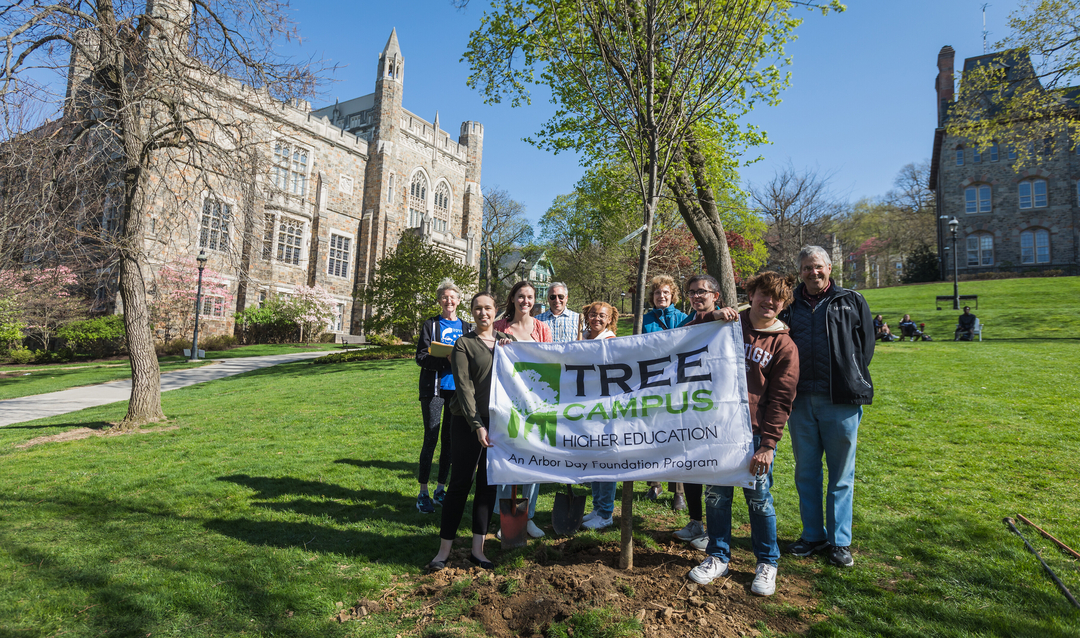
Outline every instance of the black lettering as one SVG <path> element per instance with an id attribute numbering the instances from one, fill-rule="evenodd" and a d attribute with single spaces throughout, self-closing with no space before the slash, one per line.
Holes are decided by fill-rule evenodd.
<path id="1" fill-rule="evenodd" d="M 686 368 L 701 367 L 702 363 L 700 359 L 688 362 L 688 358 L 708 351 L 708 345 L 699 349 L 693 351 L 677 354 L 678 359 L 677 370 L 677 382 L 680 384 L 691 382 L 704 381 L 712 381 L 711 373 L 702 375 L 690 376 L 686 376 Z"/>
<path id="2" fill-rule="evenodd" d="M 629 365 L 618 363 L 616 364 L 603 364 L 599 366 L 601 389 L 601 396 L 606 397 L 611 396 L 609 389 L 611 384 L 616 384 L 622 389 L 623 393 L 627 393 L 631 392 L 631 388 L 627 382 L 632 376 L 632 370 Z M 616 371 L 616 370 L 624 372 L 623 376 L 615 376 L 609 377 L 609 371 Z M 583 388 L 579 384 L 579 389 Z"/>
<path id="3" fill-rule="evenodd" d="M 670 362 L 671 358 L 667 357 L 638 362 L 641 381 L 640 389 L 671 385 L 670 379 L 665 379 L 654 382 L 650 380 L 663 374 L 663 367 L 658 370 L 651 370 L 648 368 L 652 365 Z"/>
<path id="4" fill-rule="evenodd" d="M 565 367 L 568 372 L 577 372 L 576 384 L 577 397 L 585 397 L 584 378 L 584 371 L 589 370 L 595 370 L 595 365 L 566 365 Z"/>

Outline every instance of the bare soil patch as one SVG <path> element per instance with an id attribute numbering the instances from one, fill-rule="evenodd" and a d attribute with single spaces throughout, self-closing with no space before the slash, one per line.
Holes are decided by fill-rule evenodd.
<path id="1" fill-rule="evenodd" d="M 450 597 L 476 601 L 458 621 L 470 619 L 481 624 L 486 635 L 498 637 L 541 637 L 552 624 L 585 610 L 606 607 L 621 616 L 638 618 L 647 638 L 706 638 L 762 635 L 764 627 L 776 634 L 805 634 L 811 624 L 825 619 L 816 612 L 817 603 L 810 580 L 780 571 L 775 595 L 763 598 L 749 593 L 756 563 L 750 551 L 736 547 L 730 575 L 703 587 L 687 580 L 686 573 L 704 559 L 705 554 L 671 538 L 668 530 L 651 533 L 660 546 L 657 550 L 635 549 L 633 570 L 620 570 L 618 541 L 598 542 L 595 538 L 573 537 L 536 543 L 524 551 L 524 566 L 501 573 L 486 572 L 468 563 L 468 544 L 460 539 L 445 570 L 411 579 L 400 578 L 379 603 L 363 600 L 336 615 L 338 621 L 365 620 L 365 615 L 379 611 L 400 612 L 415 619 L 417 636 L 429 625 L 440 626 L 453 619 L 436 616 L 435 607 Z M 489 556 L 499 561 L 498 542 L 489 536 Z M 749 536 L 749 525 L 735 532 L 736 538 Z M 399 594 L 412 589 L 412 600 Z"/>
<path id="2" fill-rule="evenodd" d="M 127 430 L 106 429 L 102 430 L 87 428 L 78 428 L 52 435 L 37 437 L 20 444 L 15 445 L 16 448 L 27 448 L 42 444 L 78 440 L 96 436 L 101 437 L 119 436 L 131 434 L 146 434 L 163 432 L 177 429 L 180 426 L 163 426 L 159 427 Z"/>

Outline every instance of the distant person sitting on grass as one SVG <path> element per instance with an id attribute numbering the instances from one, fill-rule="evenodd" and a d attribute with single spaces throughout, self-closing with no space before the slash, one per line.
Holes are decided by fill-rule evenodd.
<path id="1" fill-rule="evenodd" d="M 876 339 L 888 342 L 889 341 L 895 341 L 899 339 L 893 335 L 888 325 L 884 320 L 882 315 L 879 314 L 874 317 L 873 322 Z"/>
<path id="2" fill-rule="evenodd" d="M 973 340 L 976 317 L 971 311 L 970 306 L 963 307 L 963 314 L 959 316 L 957 326 L 954 337 L 954 341 L 971 341 Z"/>
<path id="3" fill-rule="evenodd" d="M 902 337 L 908 337 L 913 341 L 917 339 L 921 339 L 925 341 L 931 341 L 932 339 L 929 335 L 925 334 L 915 322 L 911 319 L 909 314 L 905 314 L 899 325 L 901 330 Z"/>

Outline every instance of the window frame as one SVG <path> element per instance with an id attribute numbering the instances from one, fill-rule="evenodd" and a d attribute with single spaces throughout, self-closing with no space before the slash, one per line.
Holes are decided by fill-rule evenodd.
<path id="1" fill-rule="evenodd" d="M 1044 208 L 1048 207 L 1048 189 L 1046 180 L 1041 178 L 1034 178 L 1021 181 L 1018 185 L 1018 207 L 1022 210 L 1026 210 Z M 1040 203 L 1038 189 L 1040 185 L 1042 190 Z M 1028 192 L 1024 194 L 1025 188 Z M 1028 201 L 1025 206 L 1025 199 Z"/>
<path id="2" fill-rule="evenodd" d="M 1042 228 L 1025 229 L 1020 233 L 1021 265 L 1037 265 L 1048 264 L 1052 262 L 1051 249 L 1050 234 L 1049 230 Z M 1030 246 L 1025 246 L 1025 239 L 1030 239 L 1031 243 Z M 1045 248 L 1045 258 L 1040 254 L 1044 251 L 1040 250 Z M 1030 251 L 1030 259 L 1025 253 L 1025 251 Z M 1045 240 L 1040 243 L 1040 238 Z"/>
<path id="3" fill-rule="evenodd" d="M 968 268 L 975 267 L 990 267 L 994 266 L 994 236 L 990 233 L 981 232 L 968 235 L 965 240 L 966 256 L 966 265 Z M 975 240 L 975 248 L 972 247 L 972 240 Z M 985 246 L 988 240 L 990 247 Z M 973 254 L 975 257 L 974 264 L 972 260 Z"/>
<path id="4" fill-rule="evenodd" d="M 307 195 L 310 172 L 313 161 L 313 149 L 285 138 L 279 138 L 273 142 L 271 154 L 272 165 L 271 172 L 271 182 L 278 191 L 287 195 L 302 199 Z"/>
<path id="5" fill-rule="evenodd" d="M 430 187 L 430 180 L 423 170 L 418 169 L 413 174 L 410 180 L 407 198 L 407 206 L 409 214 L 409 222 L 407 227 L 414 228 L 422 226 L 423 220 L 427 212 L 427 206 Z"/>
<path id="6" fill-rule="evenodd" d="M 965 214 L 983 214 L 992 212 L 992 188 L 989 184 L 981 183 L 969 185 L 964 189 Z"/>
<path id="7" fill-rule="evenodd" d="M 286 265 L 303 267 L 306 256 L 303 251 L 308 230 L 306 221 L 277 211 L 265 212 L 264 220 L 262 257 L 263 261 L 275 261 Z M 286 232 L 291 228 L 296 229 L 296 232 Z"/>
<path id="8" fill-rule="evenodd" d="M 964 145 L 957 145 L 955 152 L 955 156 L 956 166 L 963 166 L 965 162 L 964 153 Z"/>
<path id="9" fill-rule="evenodd" d="M 232 225 L 232 213 L 233 203 L 227 199 L 205 194 L 203 198 L 201 210 L 198 214 L 198 233 L 197 244 L 200 249 L 205 249 L 217 252 L 228 252 L 231 246 L 230 226 Z M 207 216 L 207 206 L 215 204 L 218 206 L 219 211 L 227 209 L 218 222 L 219 226 L 217 229 L 213 228 L 214 215 Z M 217 232 L 217 246 L 210 246 L 211 238 Z M 203 224 L 209 220 L 209 227 Z"/>
<path id="10" fill-rule="evenodd" d="M 349 277 L 349 265 L 352 254 L 353 236 L 339 232 L 331 231 L 329 237 L 327 255 L 327 275 L 348 279 Z M 334 246 L 334 238 L 341 240 L 344 244 L 344 248 Z M 338 265 L 337 272 L 335 272 L 334 264 Z"/>
<path id="11" fill-rule="evenodd" d="M 206 317 L 212 319 L 223 319 L 226 317 L 225 304 L 225 297 L 203 294 L 200 301 L 199 313 L 200 317 Z"/>

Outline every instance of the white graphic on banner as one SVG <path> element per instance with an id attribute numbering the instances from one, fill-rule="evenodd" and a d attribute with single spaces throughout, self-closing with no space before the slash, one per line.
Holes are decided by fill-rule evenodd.
<path id="1" fill-rule="evenodd" d="M 630 337 L 554 344 L 516 343 L 496 348 L 491 395 L 489 436 L 495 447 L 488 451 L 489 482 L 496 484 L 544 482 L 575 483 L 628 480 L 668 480 L 695 483 L 752 487 L 755 479 L 748 469 L 753 447 L 744 366 L 744 351 L 740 324 L 718 322 Z"/>

